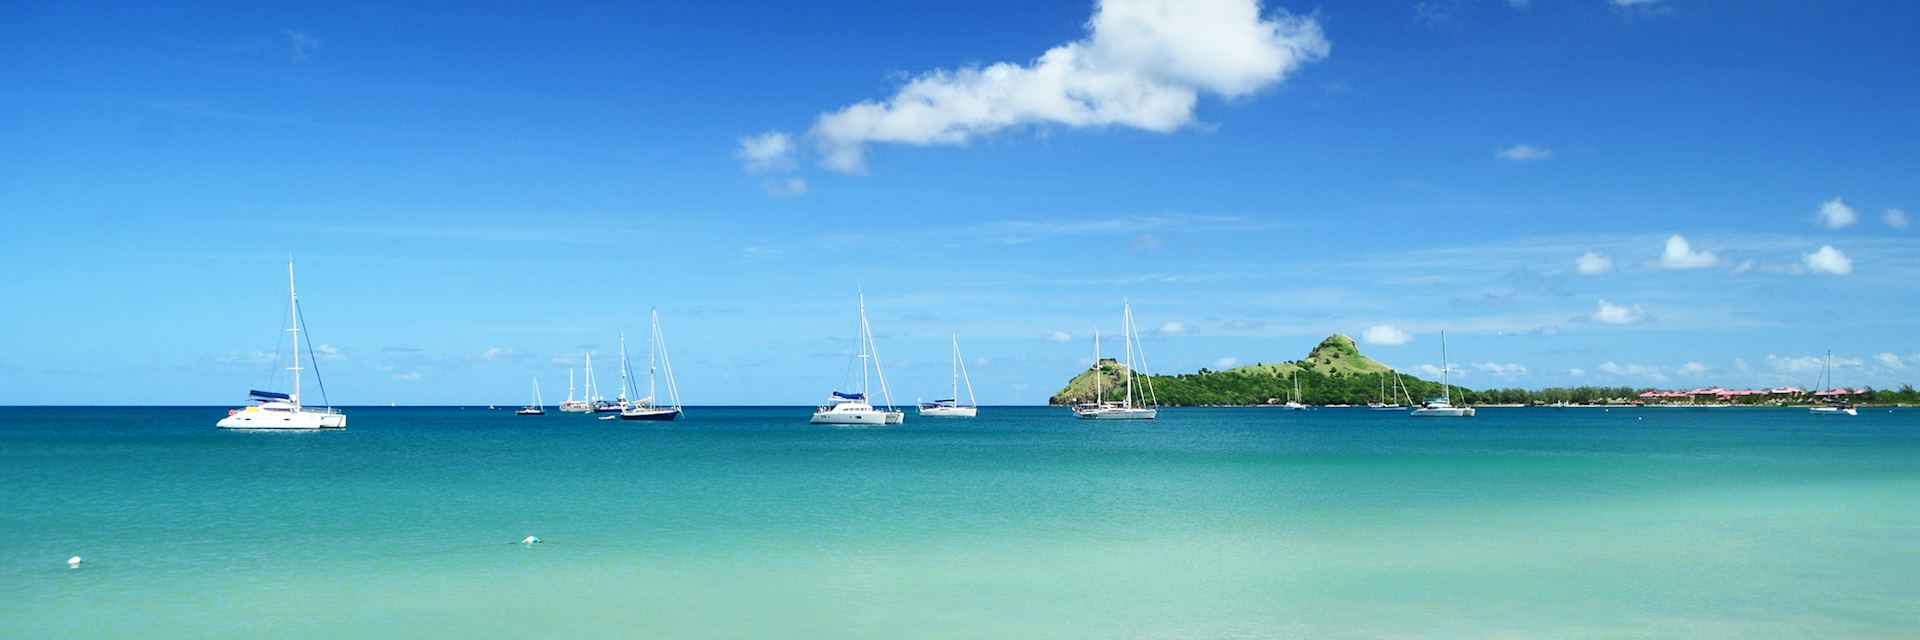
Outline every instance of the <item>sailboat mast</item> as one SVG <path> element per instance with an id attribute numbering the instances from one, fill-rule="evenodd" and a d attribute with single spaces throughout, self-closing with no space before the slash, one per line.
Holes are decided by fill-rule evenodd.
<path id="1" fill-rule="evenodd" d="M 621 385 L 617 398 L 620 403 L 624 405 L 628 400 L 627 395 L 628 389 L 632 386 L 629 377 L 629 368 L 627 354 L 625 345 L 624 330 L 619 333 L 620 347 L 620 363 Z"/>
<path id="2" fill-rule="evenodd" d="M 655 375 L 656 371 L 656 354 L 655 349 L 659 342 L 659 329 L 657 309 L 650 308 L 651 334 L 649 349 L 649 359 L 648 363 L 649 375 L 649 391 L 647 396 L 653 404 L 658 405 L 657 400 L 653 400 L 656 392 Z"/>
<path id="3" fill-rule="evenodd" d="M 859 356 L 862 366 L 862 381 L 861 392 L 865 400 L 871 403 L 872 399 L 870 394 L 869 367 L 870 354 L 869 350 L 870 336 L 870 329 L 864 309 L 864 291 L 858 293 L 859 330 L 860 352 Z"/>
<path id="4" fill-rule="evenodd" d="M 293 375 L 293 391 L 291 399 L 296 407 L 300 405 L 301 369 L 299 360 L 300 344 L 299 314 L 297 304 L 297 294 L 295 288 L 293 263 L 290 259 L 288 265 L 289 287 L 289 327 L 291 355 L 291 365 L 289 369 Z"/>
<path id="5" fill-rule="evenodd" d="M 1826 350 L 1826 390 L 1834 390 L 1834 386 L 1839 386 L 1839 384 L 1834 384 L 1834 350 Z"/>
<path id="6" fill-rule="evenodd" d="M 1450 405 L 1450 366 L 1448 358 L 1446 340 L 1444 330 L 1441 333 L 1443 352 L 1443 397 Z"/>
<path id="7" fill-rule="evenodd" d="M 592 402 L 595 400 L 594 391 L 594 376 L 591 361 L 591 350 L 585 354 L 585 401 Z"/>
<path id="8" fill-rule="evenodd" d="M 1094 384 L 1096 395 L 1096 404 L 1104 404 L 1102 384 L 1103 372 L 1101 366 L 1100 337 L 1099 331 L 1096 327 L 1093 332 L 1095 351 L 1095 361 L 1093 369 L 1094 373 Z"/>
<path id="9" fill-rule="evenodd" d="M 1127 370 L 1126 375 L 1126 396 L 1122 406 L 1132 408 L 1133 392 L 1133 350 L 1134 345 L 1133 338 L 1135 331 L 1129 303 L 1123 301 L 1123 341 L 1126 345 Z"/>

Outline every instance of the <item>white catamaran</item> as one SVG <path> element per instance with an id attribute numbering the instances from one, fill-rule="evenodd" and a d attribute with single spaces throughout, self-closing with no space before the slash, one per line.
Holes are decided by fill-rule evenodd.
<path id="1" fill-rule="evenodd" d="M 1139 342 L 1138 334 L 1129 303 L 1123 301 L 1123 341 L 1126 347 L 1125 382 L 1125 397 L 1117 403 L 1104 400 L 1102 381 L 1104 374 L 1100 355 L 1098 330 L 1094 331 L 1095 355 L 1094 368 L 1095 402 L 1075 405 L 1072 410 L 1075 418 L 1093 420 L 1148 420 L 1157 418 L 1157 396 L 1153 393 L 1150 372 L 1147 367 L 1143 346 Z M 1134 370 L 1134 354 L 1139 353 L 1142 373 L 1147 376 L 1144 385 L 1137 395 Z M 1136 395 L 1140 398 L 1142 406 L 1135 406 Z"/>
<path id="2" fill-rule="evenodd" d="M 534 376 L 532 380 L 533 403 L 516 411 L 516 415 L 529 416 L 540 416 L 545 415 L 544 405 L 541 396 L 537 376 Z"/>
<path id="3" fill-rule="evenodd" d="M 855 393 L 832 392 L 826 405 L 818 407 L 809 421 L 813 424 L 856 425 L 886 425 L 903 423 L 905 413 L 894 409 L 889 391 L 880 364 L 872 334 L 865 312 L 863 291 L 859 297 L 859 322 L 857 358 L 860 362 L 861 372 L 860 391 Z M 870 363 L 873 374 L 878 378 L 887 409 L 881 410 L 871 404 L 868 373 Z"/>
<path id="4" fill-rule="evenodd" d="M 288 262 L 289 292 L 289 305 L 288 309 L 291 358 L 288 369 L 292 374 L 292 389 L 290 394 L 250 389 L 248 406 L 230 411 L 228 416 L 217 423 L 219 428 L 258 430 L 300 430 L 345 429 L 346 415 L 332 408 L 329 401 L 324 409 L 305 408 L 301 403 L 301 379 L 300 352 L 304 324 L 295 290 L 293 262 Z M 306 345 L 324 401 L 326 397 L 323 379 L 319 378 L 317 359 L 312 357 L 312 347 L 310 337 Z"/>
<path id="5" fill-rule="evenodd" d="M 648 355 L 648 392 L 646 397 L 634 402 L 624 404 L 620 414 L 621 420 L 652 421 L 669 421 L 677 419 L 682 413 L 681 403 L 656 309 L 650 311 L 652 335 Z M 656 363 L 664 368 L 666 385 L 671 405 L 659 406 L 656 401 Z"/>
<path id="6" fill-rule="evenodd" d="M 931 403 L 920 403 L 919 415 L 930 417 L 977 417 L 977 404 L 957 341 L 957 333 L 952 338 L 952 354 L 953 360 L 952 385 L 948 399 L 938 400 Z M 968 402 L 964 406 L 958 403 L 958 391 L 964 379 Z"/>
<path id="7" fill-rule="evenodd" d="M 1810 412 L 1816 415 L 1837 416 L 1841 415 L 1850 416 L 1857 416 L 1857 409 L 1849 402 L 1844 399 L 1845 389 L 1835 389 L 1832 374 L 1832 350 L 1828 350 L 1825 363 L 1820 377 L 1813 387 L 1816 391 L 1816 398 L 1827 397 L 1826 404 L 1809 407 Z"/>
<path id="8" fill-rule="evenodd" d="M 1447 357 L 1446 342 L 1444 330 L 1441 334 L 1443 357 L 1442 371 L 1443 383 L 1443 394 L 1441 398 L 1429 398 L 1426 403 L 1412 411 L 1410 415 L 1414 417 L 1473 417 L 1476 410 L 1472 407 L 1454 407 L 1451 402 L 1449 371 L 1450 373 L 1450 364 Z"/>

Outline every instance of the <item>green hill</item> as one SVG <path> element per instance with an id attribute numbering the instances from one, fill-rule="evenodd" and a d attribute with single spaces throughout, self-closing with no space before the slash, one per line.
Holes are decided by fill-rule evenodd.
<path id="1" fill-rule="evenodd" d="M 1292 377 L 1297 373 L 1304 401 L 1310 404 L 1363 404 L 1377 399 L 1382 377 L 1397 375 L 1391 368 L 1361 354 L 1354 340 L 1338 333 L 1323 340 L 1303 360 L 1242 366 L 1223 371 L 1200 370 L 1196 373 L 1136 378 L 1136 402 L 1151 391 L 1161 405 L 1251 405 L 1284 402 L 1292 389 Z M 1094 400 L 1094 369 L 1090 368 L 1076 376 L 1049 401 L 1057 406 Z M 1123 396 L 1125 366 L 1108 358 L 1099 363 L 1109 401 Z M 1401 374 L 1401 378 L 1415 399 L 1440 395 L 1440 384 Z M 1455 387 L 1456 397 L 1466 390 Z"/>

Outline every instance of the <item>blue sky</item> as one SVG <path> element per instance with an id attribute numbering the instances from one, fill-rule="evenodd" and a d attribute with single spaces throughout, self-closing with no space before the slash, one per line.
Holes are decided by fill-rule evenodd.
<path id="1" fill-rule="evenodd" d="M 648 307 L 660 307 L 685 399 L 692 404 L 807 404 L 842 385 L 862 286 L 897 401 L 943 393 L 949 332 L 959 333 L 982 403 L 1039 403 L 1091 357 L 1090 330 L 1117 331 L 1122 298 L 1132 299 L 1156 373 L 1298 358 L 1330 332 L 1353 334 L 1376 359 L 1414 371 L 1436 367 L 1442 328 L 1466 386 L 1812 384 L 1812 357 L 1834 350 L 1843 385 L 1894 385 L 1920 378 L 1913 303 L 1920 290 L 1920 252 L 1906 220 L 1920 213 L 1920 7 L 1910 3 L 1553 0 L 1287 3 L 1118 1 L 1103 3 L 978 2 L 715 4 L 393 3 L 17 6 L 0 23 L 0 297 L 0 403 L 231 403 L 266 379 L 283 312 L 283 262 L 291 252 L 335 403 L 522 403 L 532 373 L 556 400 L 582 351 L 609 362 L 621 328 L 643 343 Z"/>

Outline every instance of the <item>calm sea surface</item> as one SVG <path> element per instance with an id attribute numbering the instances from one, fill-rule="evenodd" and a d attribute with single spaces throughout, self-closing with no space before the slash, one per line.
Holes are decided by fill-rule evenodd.
<path id="1" fill-rule="evenodd" d="M 245 433 L 214 430 L 225 408 L 0 408 L 0 636 L 12 638 L 735 637 L 832 638 L 1611 637 L 1920 638 L 1920 411 L 1872 409 L 1851 420 L 1769 409 L 1483 409 L 1475 420 L 1420 420 L 1362 410 L 1168 409 L 1153 423 L 1079 423 L 1057 408 L 988 408 L 975 420 L 916 419 L 886 430 L 807 426 L 808 408 L 693 408 L 681 423 L 638 425 L 560 414 L 520 419 L 507 410 L 356 408 L 344 433 Z"/>

